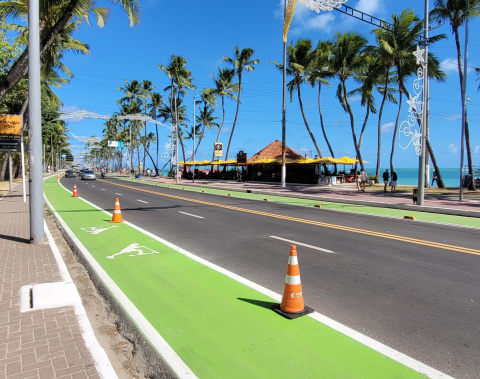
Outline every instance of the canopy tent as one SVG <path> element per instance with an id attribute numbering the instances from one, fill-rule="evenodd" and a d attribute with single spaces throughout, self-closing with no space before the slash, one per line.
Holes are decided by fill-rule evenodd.
<path id="1" fill-rule="evenodd" d="M 321 157 L 323 158 L 318 158 L 313 161 L 313 163 L 324 164 L 342 164 L 343 162 L 338 159 L 330 157 Z"/>

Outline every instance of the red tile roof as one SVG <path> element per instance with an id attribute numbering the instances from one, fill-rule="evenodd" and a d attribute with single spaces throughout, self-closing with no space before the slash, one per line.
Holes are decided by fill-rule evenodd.
<path id="1" fill-rule="evenodd" d="M 251 157 L 247 160 L 247 164 L 251 164 L 258 160 L 267 158 L 276 159 L 281 159 L 282 155 L 282 142 L 276 140 Z M 297 159 L 302 158 L 302 156 L 287 146 L 286 145 L 285 151 L 286 159 L 290 159 L 294 160 Z"/>

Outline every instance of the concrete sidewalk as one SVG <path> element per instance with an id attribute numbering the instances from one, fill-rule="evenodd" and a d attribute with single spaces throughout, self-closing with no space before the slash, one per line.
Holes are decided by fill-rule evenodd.
<path id="1" fill-rule="evenodd" d="M 0 281 L 0 377 L 12 379 L 21 378 L 86 378 L 117 377 L 104 353 L 97 342 L 75 287 L 52 239 L 45 239 L 45 245 L 30 245 L 29 236 L 29 202 L 23 202 L 21 186 L 17 184 L 12 192 L 0 194 L 0 269 L 2 273 Z"/>

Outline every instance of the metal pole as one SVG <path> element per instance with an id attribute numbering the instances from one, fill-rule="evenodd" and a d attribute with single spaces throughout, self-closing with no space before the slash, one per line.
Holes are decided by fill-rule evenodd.
<path id="1" fill-rule="evenodd" d="M 21 155 L 22 179 L 22 183 L 23 197 L 23 201 L 26 202 L 26 192 L 25 173 L 25 157 L 24 153 L 23 136 L 23 117 L 22 119 L 22 123 L 21 142 Z"/>
<path id="2" fill-rule="evenodd" d="M 132 170 L 133 166 L 133 162 L 132 139 L 131 126 L 131 122 L 129 122 L 129 126 L 130 142 L 130 168 L 129 177 L 131 177 Z"/>
<path id="3" fill-rule="evenodd" d="M 192 165 L 193 169 L 192 176 L 192 182 L 194 182 L 195 178 L 195 109 L 196 105 L 195 102 L 195 95 L 193 98 L 193 107 L 194 105 L 193 114 L 193 160 Z"/>
<path id="4" fill-rule="evenodd" d="M 176 157 L 175 156 L 176 161 L 175 168 L 176 166 L 175 174 L 176 178 L 174 183 L 179 184 L 178 171 L 179 173 L 178 166 L 178 141 L 179 135 L 177 107 L 177 102 L 175 98 L 175 118 L 176 126 L 175 131 L 176 139 L 175 144 L 176 142 L 176 149 L 175 153 Z"/>
<path id="5" fill-rule="evenodd" d="M 427 113 L 426 122 L 425 124 L 426 128 L 425 127 L 426 134 L 425 132 L 426 141 L 429 141 L 429 114 L 430 92 L 430 83 L 429 78 L 427 75 L 426 92 L 426 98 L 425 109 Z M 430 187 L 430 155 L 428 149 L 426 149 L 425 154 L 425 187 Z"/>
<path id="6" fill-rule="evenodd" d="M 469 0 L 467 0 L 466 28 L 465 31 L 465 46 L 464 63 L 463 76 L 462 97 L 462 115 L 461 138 L 461 143 L 460 166 L 460 172 L 459 195 L 459 201 L 463 201 L 463 175 L 464 155 L 464 151 L 466 119 L 467 106 L 466 101 L 467 70 L 468 52 L 468 45 L 469 23 Z"/>
<path id="7" fill-rule="evenodd" d="M 29 180 L 30 188 L 29 192 L 30 200 L 30 240 L 32 244 L 44 244 L 43 197 L 42 160 L 41 105 L 40 74 L 40 45 L 39 22 L 39 0 L 30 0 L 28 4 L 28 27 L 29 31 L 28 40 L 28 62 L 29 66 L 28 71 L 29 102 L 30 150 L 30 175 Z"/>
<path id="8" fill-rule="evenodd" d="M 12 166 L 12 152 L 9 152 L 8 160 L 9 170 L 9 191 L 12 192 L 13 192 L 13 184 L 12 171 L 13 173 Z"/>
<path id="9" fill-rule="evenodd" d="M 420 205 L 424 205 L 425 174 L 425 161 L 426 139 L 426 121 L 428 117 L 428 112 L 425 106 L 426 104 L 426 84 L 428 80 L 428 30 L 429 20 L 428 16 L 429 8 L 428 0 L 425 0 L 425 8 L 424 31 L 424 39 L 425 43 L 424 50 L 424 54 L 425 60 L 423 68 L 424 72 L 423 83 L 422 99 L 423 105 L 422 113 L 421 130 L 421 149 L 419 161 L 418 185 L 417 204 Z"/>
<path id="10" fill-rule="evenodd" d="M 283 72 L 282 107 L 282 156 L 281 179 L 281 187 L 286 187 L 286 168 L 285 161 L 286 139 L 286 41 L 283 44 Z M 284 22 L 285 22 L 287 6 L 287 0 L 284 0 Z"/>

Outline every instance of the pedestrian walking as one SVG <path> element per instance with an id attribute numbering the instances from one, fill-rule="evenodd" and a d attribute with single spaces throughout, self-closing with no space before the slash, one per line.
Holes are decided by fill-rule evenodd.
<path id="1" fill-rule="evenodd" d="M 391 189 L 391 192 L 395 192 L 396 191 L 397 181 L 398 180 L 397 173 L 394 171 L 392 171 Z"/>
<path id="2" fill-rule="evenodd" d="M 437 174 L 434 168 L 433 172 L 432 181 L 431 185 L 433 186 L 434 182 L 437 182 L 437 187 L 438 185 L 438 181 Z"/>
<path id="3" fill-rule="evenodd" d="M 382 176 L 383 177 L 384 185 L 384 192 L 387 192 L 387 186 L 389 182 L 390 176 L 389 171 L 390 170 L 386 169 Z"/>

